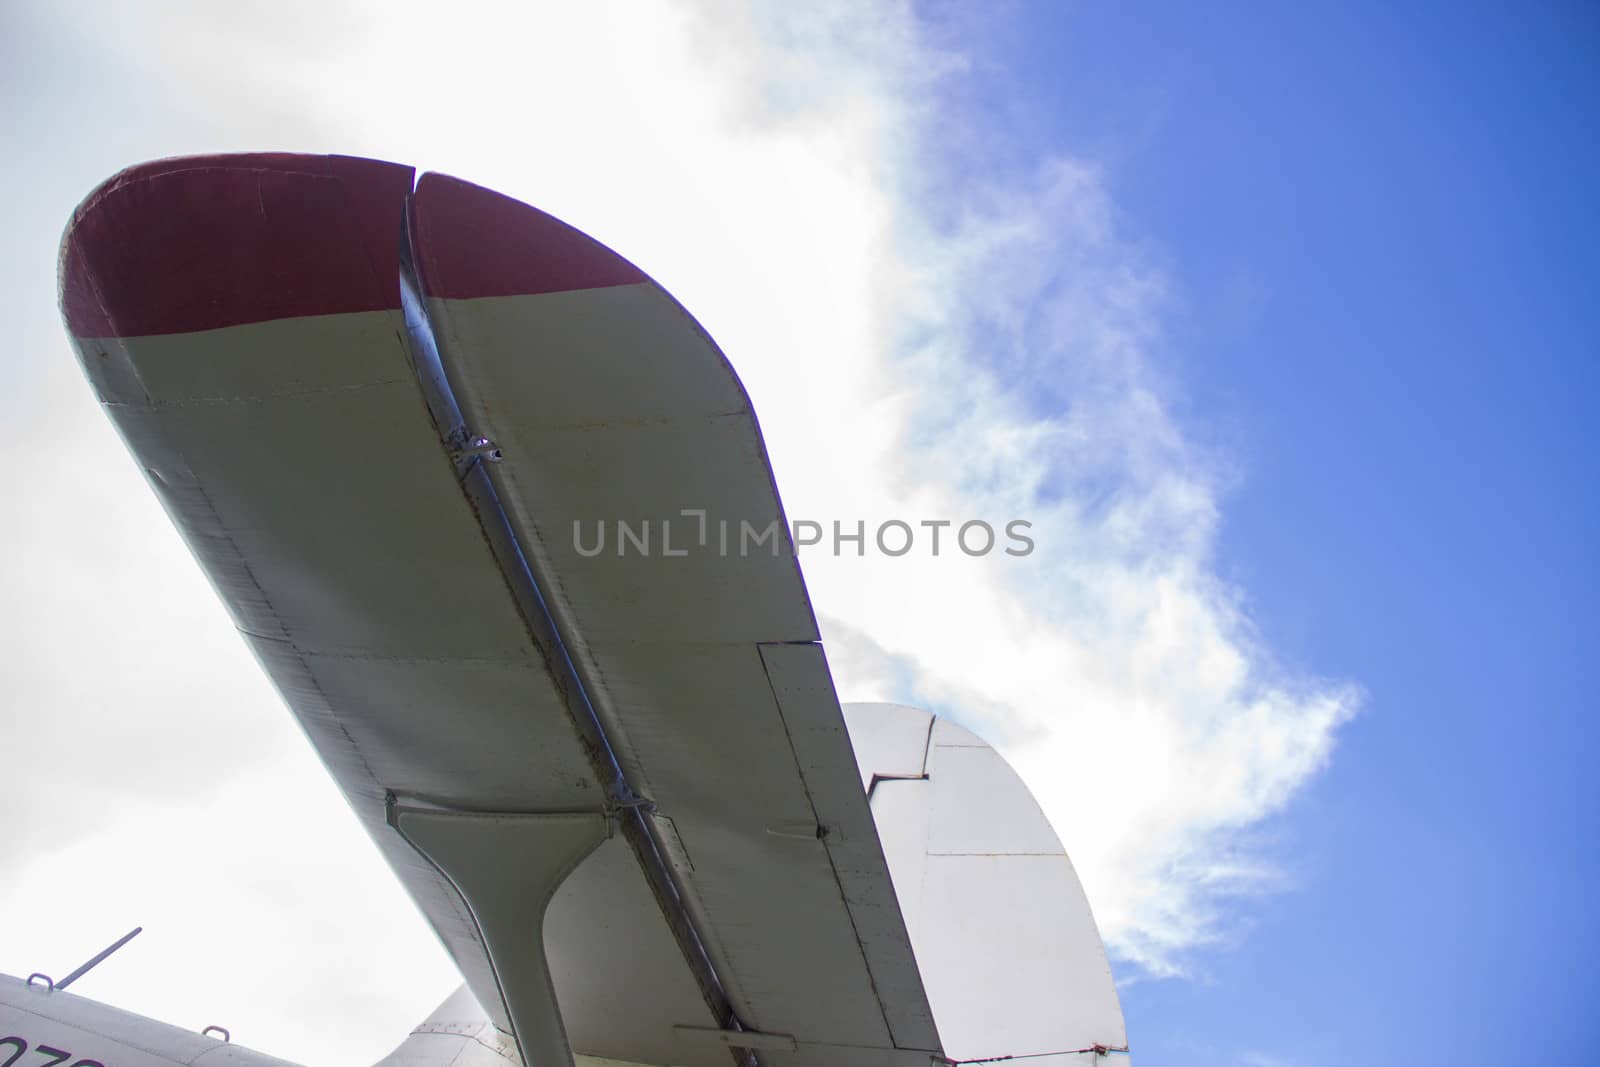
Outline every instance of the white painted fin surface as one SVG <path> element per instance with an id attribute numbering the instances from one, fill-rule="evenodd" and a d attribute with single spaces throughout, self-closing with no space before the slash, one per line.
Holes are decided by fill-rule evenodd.
<path id="1" fill-rule="evenodd" d="M 844 710 L 865 782 L 872 782 L 871 807 L 946 1056 L 955 1061 L 1027 1056 L 1030 1065 L 1070 1064 L 1112 1056 L 1126 1065 L 1127 1036 L 1107 957 L 1087 899 L 1064 848 L 1025 783 L 992 747 L 959 725 L 917 709 L 889 704 L 846 704 Z M 904 773 L 921 765 L 925 778 Z"/>

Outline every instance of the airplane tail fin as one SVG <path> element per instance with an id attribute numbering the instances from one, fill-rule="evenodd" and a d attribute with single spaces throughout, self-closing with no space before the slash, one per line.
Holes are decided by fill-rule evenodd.
<path id="1" fill-rule="evenodd" d="M 467 986 L 462 984 L 407 1036 L 396 1049 L 374 1067 L 521 1067 L 516 1044 L 511 1036 L 500 1031 L 494 1026 Z"/>

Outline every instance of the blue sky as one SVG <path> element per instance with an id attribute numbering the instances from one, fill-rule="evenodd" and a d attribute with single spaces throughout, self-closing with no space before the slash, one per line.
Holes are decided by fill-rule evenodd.
<path id="1" fill-rule="evenodd" d="M 1124 986 L 1124 1007 L 1143 1065 L 1207 1062 L 1259 1048 L 1262 1062 L 1337 1063 L 1360 1057 L 1399 1063 L 1581 1062 L 1600 1053 L 1592 956 L 1600 940 L 1592 893 L 1600 867 L 1595 757 L 1596 432 L 1592 423 L 1600 342 L 1600 157 L 1600 14 L 1587 5 L 1075 5 L 1015 5 L 1003 26 L 975 28 L 959 9 L 940 12 L 961 36 L 983 35 L 981 73 L 964 106 L 1101 160 L 1127 230 L 1157 245 L 1178 285 L 1159 357 L 1180 386 L 1185 427 L 1228 450 L 1240 472 L 1226 497 L 1219 549 L 1223 570 L 1248 590 L 1251 613 L 1282 659 L 1361 682 L 1367 698 L 1325 773 L 1262 831 L 1290 858 L 1293 889 L 1250 901 L 1229 943 L 1199 953 L 1196 979 L 1138 980 Z M 1020 136 L 1002 165 L 1027 165 L 1028 146 Z"/>
<path id="2" fill-rule="evenodd" d="M 457 980 L 249 658 L 78 378 L 53 306 L 55 242 L 74 203 L 118 167 L 160 155 L 269 148 L 375 155 L 455 173 L 526 199 L 587 229 L 651 271 L 718 337 L 753 395 L 789 514 L 819 520 L 963 514 L 1033 518 L 1040 551 L 1003 569 L 950 560 L 802 558 L 842 693 L 935 706 L 999 743 L 1039 795 L 1073 857 L 1113 954 L 1137 1063 L 1150 1065 L 1581 1062 L 1600 1051 L 1588 958 L 1600 944 L 1588 890 L 1596 881 L 1595 696 L 1582 656 L 1594 643 L 1595 434 L 1585 420 L 1595 380 L 1600 16 L 1584 6 L 994 4 L 539 7 L 291 0 L 245 14 L 184 0 L 141 8 L 86 2 L 0 6 L 0 132 L 15 150 L 0 206 L 12 253 L 0 267 L 0 302 L 16 351 L 0 403 L 0 596 L 1 750 L 32 753 L 12 774 L 23 817 L 0 824 L 0 969 L 24 972 L 82 958 L 139 920 L 150 931 L 82 992 L 187 1026 L 226 1019 L 246 1045 L 317 1065 L 376 1059 Z M 116 899 L 63 870 L 118 870 Z M 193 840 L 228 842 L 201 871 L 187 861 Z M 396 70 L 431 70 L 398 93 Z"/>

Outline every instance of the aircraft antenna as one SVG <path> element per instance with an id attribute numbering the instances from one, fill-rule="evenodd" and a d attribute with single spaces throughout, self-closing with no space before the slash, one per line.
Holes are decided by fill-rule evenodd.
<path id="1" fill-rule="evenodd" d="M 95 955 L 53 986 L 54 990 L 61 990 L 66 988 L 142 932 L 142 925 L 133 929 Z"/>

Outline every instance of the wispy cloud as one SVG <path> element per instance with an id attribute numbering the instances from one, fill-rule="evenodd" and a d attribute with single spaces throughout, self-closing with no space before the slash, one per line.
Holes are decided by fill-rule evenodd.
<path id="1" fill-rule="evenodd" d="M 1112 192 L 1093 163 L 1055 145 L 1019 172 L 967 171 L 946 150 L 971 118 L 959 105 L 968 56 L 931 44 L 908 5 L 829 7 L 642 4 L 526 10 L 351 2 L 337 6 L 286 3 L 246 23 L 216 5 L 40 7 L 33 16 L 74 73 L 112 62 L 123 75 L 88 108 L 41 83 L 33 137 L 67 127 L 93 145 L 59 166 L 40 156 L 26 173 L 45 222 L 18 224 L 26 240 L 47 249 L 76 197 L 124 162 L 170 153 L 267 147 L 377 155 L 450 171 L 537 203 L 613 244 L 668 286 L 724 345 L 755 400 L 790 515 L 825 520 L 1029 518 L 1038 549 L 1029 557 L 803 557 L 843 695 L 929 704 L 991 735 L 1030 781 L 1073 855 L 1114 952 L 1167 975 L 1226 926 L 1228 896 L 1274 885 L 1274 862 L 1239 834 L 1279 809 L 1328 758 L 1338 726 L 1358 703 L 1352 687 L 1283 669 L 1249 619 L 1247 594 L 1219 577 L 1214 557 L 1226 467 L 1172 416 L 1176 389 L 1153 364 L 1171 279 L 1151 252 L 1125 237 Z M 295 783 L 318 773 L 74 375 L 50 308 L 11 306 L 46 369 L 30 373 L 28 418 L 8 421 L 1 444 L 12 479 L 2 580 L 10 599 L 4 669 L 21 680 L 3 728 L 7 744 L 74 758 L 25 780 L 30 797 L 64 781 L 80 790 L 66 807 L 30 803 L 22 833 L 39 854 L 90 829 L 110 802 L 142 812 L 145 834 L 198 830 L 202 808 L 274 766 Z M 266 1048 L 310 1061 L 370 1058 L 389 1033 L 302 1044 L 309 1033 L 395 1026 L 396 1012 L 363 1000 L 354 1025 L 284 993 L 277 972 L 329 973 L 316 936 L 291 924 L 227 976 L 250 987 Z M 427 934 L 400 930 L 382 907 L 350 914 L 342 951 L 427 969 Z M 247 865 L 196 875 L 173 899 L 225 926 L 215 903 Z M 323 874 L 383 894 L 370 849 L 317 855 Z M 0 911 L 38 904 L 42 865 L 0 883 Z M 120 856 L 124 823 L 72 847 Z M 146 985 L 123 1002 L 159 1014 L 168 1004 Z M 308 890 L 275 888 L 284 908 L 306 908 Z M 442 980 L 443 966 L 418 980 L 423 1000 Z"/>
<path id="2" fill-rule="evenodd" d="M 845 226 L 802 204 L 808 230 L 842 252 L 849 291 L 794 271 L 790 305 L 817 311 L 751 350 L 791 378 L 797 363 L 816 384 L 801 401 L 757 394 L 792 513 L 902 519 L 1028 517 L 1038 548 L 1026 559 L 921 554 L 870 564 L 817 552 L 805 564 L 846 695 L 929 703 L 994 735 L 1032 784 L 1071 850 L 1114 951 L 1159 975 L 1181 970 L 1186 951 L 1224 932 L 1224 901 L 1278 884 L 1282 876 L 1237 833 L 1277 810 L 1329 756 L 1336 728 L 1358 705 L 1355 687 L 1283 671 L 1248 618 L 1246 594 L 1218 577 L 1213 556 L 1229 459 L 1197 446 L 1171 413 L 1174 389 L 1152 363 L 1170 283 L 1153 254 L 1123 235 L 1114 201 L 1095 165 L 1056 147 L 1021 174 L 968 170 L 970 181 L 925 181 L 918 176 L 961 169 L 943 147 L 960 111 L 926 109 L 918 100 L 959 101 L 962 57 L 928 49 L 908 17 L 885 28 L 881 10 L 869 24 L 838 28 L 839 15 L 789 18 L 748 61 L 773 97 L 813 102 L 766 116 L 767 137 L 808 136 L 858 176 Z M 849 39 L 853 45 L 797 63 L 781 54 L 793 41 Z M 857 86 L 855 97 L 810 89 L 817 84 Z M 854 122 L 820 122 L 839 108 Z"/>

